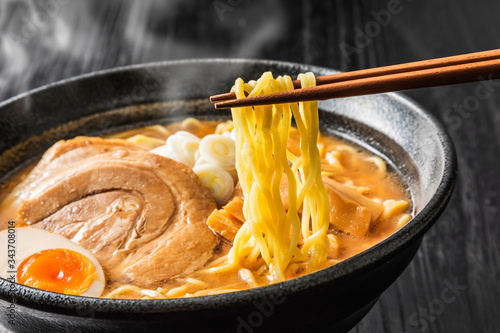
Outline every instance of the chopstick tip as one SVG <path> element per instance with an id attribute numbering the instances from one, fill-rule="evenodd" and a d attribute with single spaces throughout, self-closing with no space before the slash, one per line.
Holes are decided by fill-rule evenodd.
<path id="1" fill-rule="evenodd" d="M 220 102 L 218 103 L 214 103 L 214 108 L 218 110 L 225 109 L 226 109 L 228 108 L 223 105 L 225 103 Z"/>
<path id="2" fill-rule="evenodd" d="M 213 103 L 228 100 L 235 99 L 236 97 L 236 95 L 232 92 L 228 92 L 230 93 L 226 93 L 210 96 L 210 101 Z"/>

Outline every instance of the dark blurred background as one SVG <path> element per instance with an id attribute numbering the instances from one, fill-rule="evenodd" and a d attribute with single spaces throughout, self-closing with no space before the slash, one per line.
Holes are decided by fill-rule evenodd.
<path id="1" fill-rule="evenodd" d="M 88 72 L 125 65 L 164 60 L 215 57 L 263 58 L 312 64 L 346 71 L 491 49 L 500 48 L 500 32 L 498 17 L 500 0 L 469 1 L 423 0 L 268 1 L 250 0 L 215 0 L 211 1 L 165 0 L 138 1 L 0 0 L 0 100 L 4 100 L 33 88 Z M 456 189 L 450 204 L 440 220 L 427 235 L 417 256 L 401 277 L 385 292 L 372 310 L 352 332 L 498 332 L 500 325 L 500 222 L 499 218 L 500 110 L 500 82 L 483 82 L 405 92 L 441 120 L 455 143 L 459 160 L 459 174 Z M 451 285 L 456 286 L 456 297 L 451 301 L 444 302 L 442 291 Z M 481 84 L 489 94 L 478 94 Z"/>

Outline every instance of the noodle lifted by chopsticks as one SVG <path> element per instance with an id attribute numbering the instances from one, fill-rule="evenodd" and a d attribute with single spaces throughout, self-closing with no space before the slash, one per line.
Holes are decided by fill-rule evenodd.
<path id="1" fill-rule="evenodd" d="M 236 168 L 245 199 L 243 209 L 246 221 L 236 235 L 232 248 L 228 256 L 229 266 L 235 266 L 242 258 L 254 263 L 260 255 L 268 265 L 271 280 L 276 282 L 285 280 L 284 272 L 290 262 L 309 261 L 310 270 L 318 267 L 326 261 L 329 245 L 328 237 L 326 233 L 329 225 L 329 199 L 322 181 L 320 157 L 317 145 L 319 128 L 317 101 L 237 108 L 232 109 L 232 113 L 236 137 Z M 236 80 L 233 90 L 238 99 L 245 98 L 245 92 L 249 97 L 294 89 L 290 76 L 273 78 L 271 72 L 265 72 L 259 80 L 246 83 L 240 78 Z M 300 145 L 301 156 L 297 157 L 287 150 L 287 144 L 293 115 L 301 138 Z M 298 75 L 303 88 L 315 86 L 315 76 L 311 73 Z M 288 210 L 286 210 L 279 188 L 285 175 L 288 181 Z M 299 247 L 299 239 L 303 239 L 303 245 Z"/>

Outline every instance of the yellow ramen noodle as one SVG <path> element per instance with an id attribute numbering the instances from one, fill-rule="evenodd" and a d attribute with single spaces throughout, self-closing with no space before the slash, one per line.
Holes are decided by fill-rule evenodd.
<path id="1" fill-rule="evenodd" d="M 232 114 L 236 137 L 236 168 L 245 199 L 243 210 L 246 222 L 238 232 L 229 255 L 230 262 L 237 263 L 246 257 L 255 262 L 260 254 L 269 267 L 271 281 L 284 281 L 284 272 L 290 262 L 311 260 L 311 267 L 317 267 L 326 261 L 329 245 L 329 241 L 326 233 L 329 225 L 329 201 L 321 176 L 321 164 L 317 141 L 319 127 L 317 101 L 296 103 L 238 108 L 232 109 Z M 233 90 L 238 98 L 250 97 L 293 89 L 293 83 L 289 76 L 279 77 L 273 80 L 271 72 L 267 72 L 258 80 L 245 84 L 242 79 L 237 80 Z M 287 144 L 291 127 L 292 113 L 296 122 L 300 137 L 300 157 L 296 157 L 287 150 Z M 284 175 L 287 179 L 289 188 L 288 197 L 288 210 L 285 209 L 280 189 Z M 315 87 L 315 76 L 311 73 L 299 75 L 302 87 Z M 302 248 L 298 247 L 299 235 L 303 238 Z M 299 217 L 299 208 L 303 209 Z"/>

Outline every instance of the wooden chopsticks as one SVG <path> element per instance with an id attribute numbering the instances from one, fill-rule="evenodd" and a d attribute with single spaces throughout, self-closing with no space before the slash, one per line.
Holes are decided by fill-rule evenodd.
<path id="1" fill-rule="evenodd" d="M 500 49 L 492 50 L 455 56 L 408 63 L 322 76 L 316 78 L 316 87 L 300 89 L 300 81 L 294 81 L 295 90 L 236 100 L 234 92 L 211 96 L 210 100 L 215 103 L 215 109 L 247 106 L 297 102 L 356 96 L 437 86 L 500 78 Z"/>

